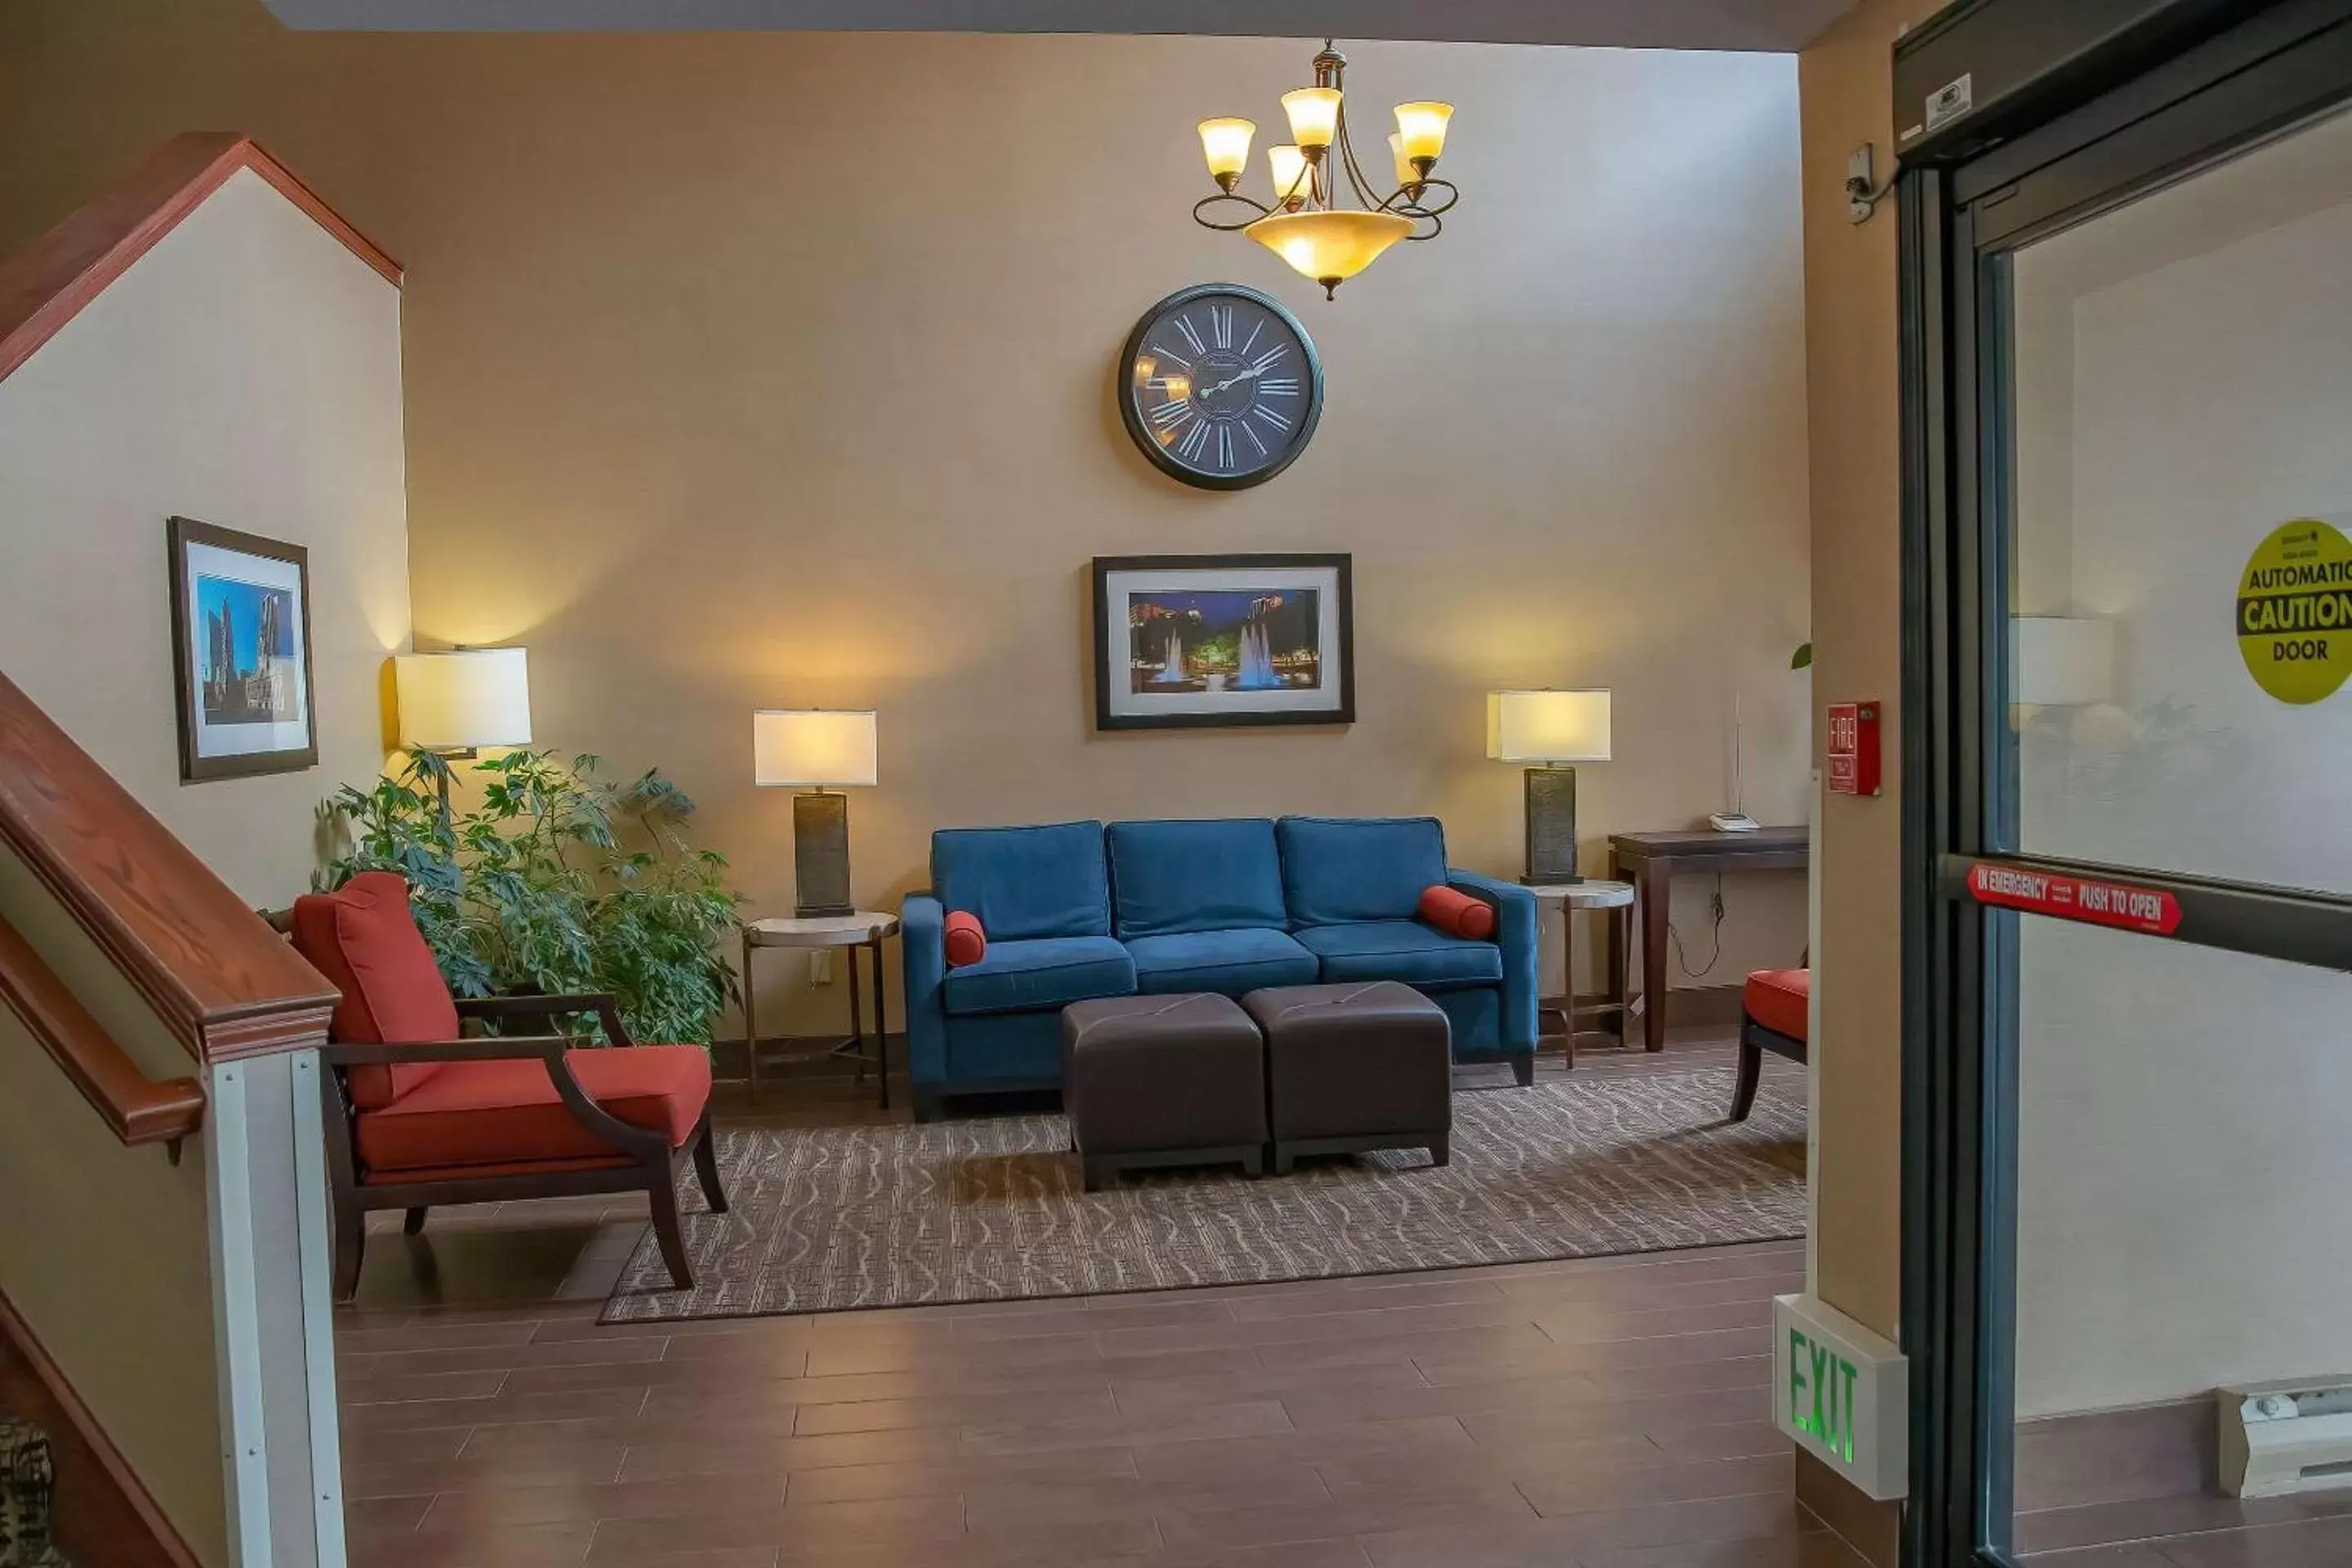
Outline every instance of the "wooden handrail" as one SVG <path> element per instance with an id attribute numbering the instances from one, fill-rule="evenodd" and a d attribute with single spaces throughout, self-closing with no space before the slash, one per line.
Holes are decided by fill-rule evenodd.
<path id="1" fill-rule="evenodd" d="M 212 871 L 6 678 L 0 674 L 0 836 L 152 1006 L 195 1060 L 215 1062 L 322 1045 L 338 992 L 286 943 Z"/>
<path id="2" fill-rule="evenodd" d="M 175 1143 L 201 1127 L 205 1103 L 204 1089 L 193 1077 L 158 1082 L 148 1079 L 12 924 L 0 918 L 0 1003 L 15 1015 L 123 1144 Z"/>
<path id="3" fill-rule="evenodd" d="M 395 287 L 402 281 L 401 267 L 250 138 L 226 132 L 191 132 L 174 138 L 22 252 L 0 263 L 0 379 L 4 379 L 238 171 L 251 168 Z"/>

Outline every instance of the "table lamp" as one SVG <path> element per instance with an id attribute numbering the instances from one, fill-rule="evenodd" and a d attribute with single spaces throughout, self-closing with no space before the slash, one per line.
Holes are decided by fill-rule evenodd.
<path id="1" fill-rule="evenodd" d="M 834 786 L 872 786 L 877 783 L 877 723 L 874 710 L 759 710 L 754 713 L 755 782 L 758 785 L 799 787 L 808 791 L 794 797 L 795 913 L 803 918 L 854 913 L 848 859 L 847 796 Z"/>
<path id="2" fill-rule="evenodd" d="M 1493 759 L 1537 763 L 1524 771 L 1526 858 L 1522 882 L 1531 885 L 1571 884 L 1583 880 L 1577 869 L 1574 769 L 1567 763 L 1611 759 L 1611 693 L 1606 689 L 1559 690 L 1504 690 L 1488 694 L 1487 756 Z"/>

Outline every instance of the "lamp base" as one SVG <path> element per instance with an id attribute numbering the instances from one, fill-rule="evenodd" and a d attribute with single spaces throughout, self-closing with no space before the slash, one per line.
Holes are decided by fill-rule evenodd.
<path id="1" fill-rule="evenodd" d="M 1578 869 L 1575 811 L 1575 771 L 1569 767 L 1538 767 L 1524 770 L 1526 862 L 1522 883 L 1528 885 L 1574 884 L 1584 880 Z"/>
<path id="2" fill-rule="evenodd" d="M 793 813 L 796 916 L 802 918 L 845 915 L 856 911 L 850 890 L 846 794 L 818 791 L 794 795 Z"/>

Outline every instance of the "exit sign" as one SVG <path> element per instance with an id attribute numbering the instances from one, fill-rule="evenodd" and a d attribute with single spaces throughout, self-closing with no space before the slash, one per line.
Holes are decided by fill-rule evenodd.
<path id="1" fill-rule="evenodd" d="M 1907 1489 L 1907 1363 L 1899 1349 L 1843 1313 L 1806 1294 L 1776 1298 L 1773 1321 L 1773 1412 L 1778 1427 L 1874 1500 L 1900 1499 Z"/>

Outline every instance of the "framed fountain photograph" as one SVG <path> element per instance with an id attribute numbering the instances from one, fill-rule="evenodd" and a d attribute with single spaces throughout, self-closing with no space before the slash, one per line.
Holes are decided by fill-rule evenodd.
<path id="1" fill-rule="evenodd" d="M 183 783 L 305 769 L 317 764 L 306 549 L 174 515 L 167 524 L 176 700 Z"/>
<path id="2" fill-rule="evenodd" d="M 1349 724 L 1354 721 L 1350 558 L 1345 554 L 1267 554 L 1099 557 L 1093 561 L 1096 726 L 1099 730 Z"/>

